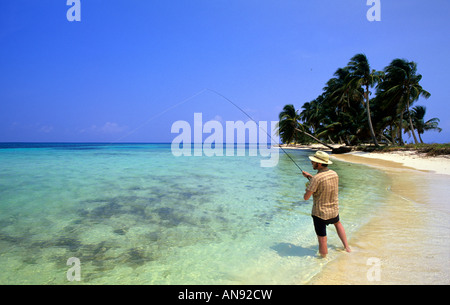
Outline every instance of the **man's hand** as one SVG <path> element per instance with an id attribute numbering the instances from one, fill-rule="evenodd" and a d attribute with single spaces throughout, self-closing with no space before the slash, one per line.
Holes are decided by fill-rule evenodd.
<path id="1" fill-rule="evenodd" d="M 309 180 L 313 177 L 312 175 L 307 172 L 303 171 L 302 172 L 303 176 Z"/>

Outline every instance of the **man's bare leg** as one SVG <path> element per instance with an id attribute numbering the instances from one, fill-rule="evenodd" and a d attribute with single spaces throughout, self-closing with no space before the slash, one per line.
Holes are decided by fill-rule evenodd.
<path id="1" fill-rule="evenodd" d="M 319 252 L 322 257 L 325 258 L 328 253 L 327 244 L 327 236 L 318 236 L 319 248 Z"/>
<path id="2" fill-rule="evenodd" d="M 351 250 L 348 244 L 344 227 L 343 226 L 340 221 L 334 224 L 338 235 L 344 246 L 346 252 L 351 252 Z"/>

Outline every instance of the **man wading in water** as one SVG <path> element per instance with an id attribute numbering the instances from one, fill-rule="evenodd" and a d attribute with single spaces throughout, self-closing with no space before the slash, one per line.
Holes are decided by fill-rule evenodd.
<path id="1" fill-rule="evenodd" d="M 304 200 L 308 200 L 312 194 L 313 198 L 312 216 L 315 230 L 318 237 L 319 247 L 319 252 L 322 257 L 326 257 L 328 252 L 327 243 L 326 226 L 330 224 L 334 224 L 338 235 L 343 244 L 346 251 L 349 252 L 351 251 L 348 245 L 345 231 L 343 226 L 339 220 L 338 195 L 338 183 L 339 177 L 335 171 L 328 169 L 328 165 L 332 164 L 327 153 L 318 150 L 313 156 L 309 156 L 314 170 L 319 172 L 314 176 L 302 170 L 303 176 L 310 180 L 307 184 L 304 196 Z"/>

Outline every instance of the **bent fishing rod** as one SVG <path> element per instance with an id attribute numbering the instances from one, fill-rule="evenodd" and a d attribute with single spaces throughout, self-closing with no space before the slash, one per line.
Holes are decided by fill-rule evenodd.
<path id="1" fill-rule="evenodd" d="M 216 91 L 211 89 L 206 88 L 205 90 L 207 90 L 221 97 L 227 101 L 231 104 L 238 109 L 249 118 L 249 119 L 257 124 L 257 122 L 247 113 L 240 107 L 232 101 L 223 95 Z M 296 166 L 301 172 L 303 172 L 302 168 L 298 165 L 292 157 L 280 146 L 279 147 L 288 157 Z M 272 136 L 267 131 L 263 129 L 266 134 L 270 137 L 273 142 L 275 142 Z M 308 180 L 310 179 L 308 178 L 307 178 Z"/>
<path id="2" fill-rule="evenodd" d="M 121 140 L 134 133 L 158 117 L 171 110 L 185 103 L 202 94 L 207 91 L 213 93 L 222 98 L 239 110 L 253 122 L 257 123 L 251 116 L 235 103 L 228 98 L 216 91 L 211 89 L 205 88 L 192 96 L 166 109 L 160 113 L 154 115 L 148 119 L 142 124 L 127 134 L 121 137 L 115 141 L 113 143 Z M 303 174 L 302 168 L 295 161 L 283 148 L 284 147 L 278 146 L 296 166 Z M 275 142 L 272 136 L 265 130 L 261 128 L 273 142 Z"/>

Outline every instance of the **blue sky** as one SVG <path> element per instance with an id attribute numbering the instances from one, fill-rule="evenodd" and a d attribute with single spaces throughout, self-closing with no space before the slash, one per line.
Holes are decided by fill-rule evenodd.
<path id="1" fill-rule="evenodd" d="M 423 75 L 422 86 L 432 94 L 429 100 L 420 99 L 416 104 L 427 106 L 426 120 L 438 116 L 442 133 L 428 132 L 423 135 L 424 142 L 450 142 L 450 87 L 447 81 L 450 62 L 449 18 L 450 4 L 449 0 L 381 0 L 381 21 L 369 22 L 365 16 L 369 8 L 364 0 L 321 1 L 277 0 L 170 0 L 165 1 L 123 0 L 81 0 L 81 21 L 69 22 L 65 16 L 69 7 L 64 0 L 1 0 L 0 6 L 0 141 L 113 142 L 171 142 L 176 135 L 170 133 L 172 124 L 178 120 L 193 121 L 194 112 L 203 112 L 203 120 L 248 120 L 240 111 L 218 95 L 204 89 L 212 89 L 236 103 L 256 120 L 273 121 L 286 103 L 298 108 L 317 97 L 337 68 L 345 66 L 353 55 L 365 52 L 373 69 L 381 70 L 397 57 L 418 62 L 418 72 Z"/>

